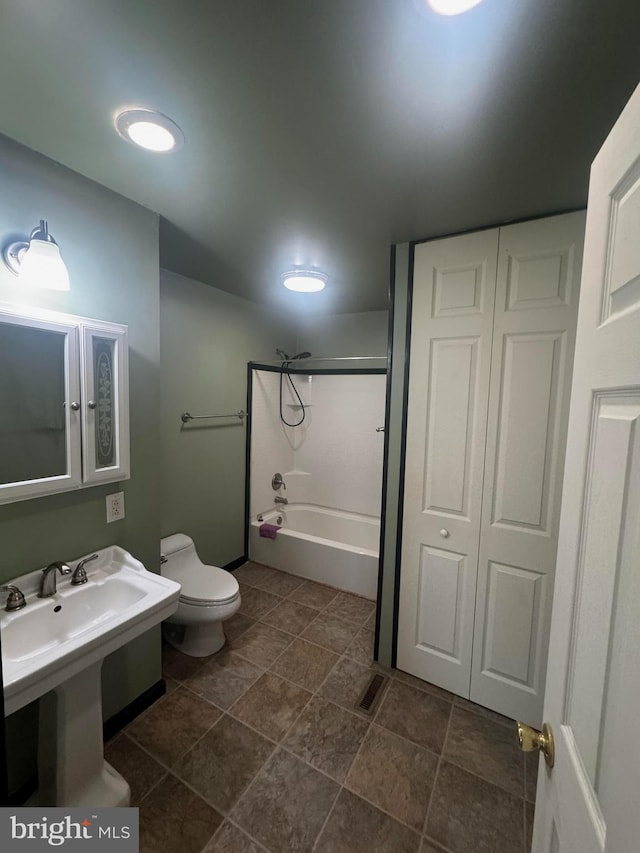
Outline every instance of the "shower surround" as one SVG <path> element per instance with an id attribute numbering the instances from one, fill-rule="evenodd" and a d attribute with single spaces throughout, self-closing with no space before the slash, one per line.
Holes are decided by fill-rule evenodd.
<path id="1" fill-rule="evenodd" d="M 256 369 L 253 373 L 251 420 L 249 557 L 255 561 L 371 598 L 376 595 L 384 433 L 376 430 L 384 425 L 386 377 L 385 373 L 324 373 L 292 375 L 305 407 L 305 420 L 300 426 L 288 427 L 281 422 L 279 410 L 280 373 Z M 302 413 L 299 403 L 285 381 L 283 396 L 283 415 L 291 424 L 299 421 Z M 282 528 L 274 541 L 259 537 L 260 516 L 264 522 L 276 523 L 280 516 Z M 283 474 L 284 486 L 274 492 L 270 483 L 275 472 Z M 288 499 L 286 505 L 274 503 L 275 496 Z"/>

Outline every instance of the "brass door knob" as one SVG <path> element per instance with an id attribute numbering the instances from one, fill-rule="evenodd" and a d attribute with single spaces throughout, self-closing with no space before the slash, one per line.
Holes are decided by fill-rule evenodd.
<path id="1" fill-rule="evenodd" d="M 521 750 L 527 752 L 538 750 L 542 752 L 546 763 L 549 768 L 554 768 L 555 750 L 553 734 L 552 730 L 549 724 L 543 723 L 542 733 L 523 723 L 517 722 L 518 740 Z"/>

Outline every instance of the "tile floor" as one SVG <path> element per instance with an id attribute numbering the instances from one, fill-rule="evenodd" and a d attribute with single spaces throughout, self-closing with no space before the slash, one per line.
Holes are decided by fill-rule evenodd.
<path id="1" fill-rule="evenodd" d="M 528 853 L 530 843 L 537 765 L 517 749 L 513 722 L 399 671 L 386 670 L 372 663 L 374 603 L 249 562 L 236 571 L 243 602 L 240 612 L 226 624 L 228 646 L 212 658 L 192 659 L 165 646 L 162 658 L 168 693 L 106 745 L 106 757 L 131 783 L 133 804 L 140 807 L 141 853 L 265 853 L 362 853 Z M 390 676 L 372 717 L 356 710 L 354 705 L 375 670 Z"/>

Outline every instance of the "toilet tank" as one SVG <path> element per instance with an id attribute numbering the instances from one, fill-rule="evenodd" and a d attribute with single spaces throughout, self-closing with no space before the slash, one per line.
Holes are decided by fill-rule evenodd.
<path id="1" fill-rule="evenodd" d="M 185 534 L 178 533 L 161 539 L 161 563 L 166 566 L 169 562 L 172 568 L 179 566 L 185 567 L 192 563 L 195 566 L 202 564 L 198 557 L 193 540 Z"/>

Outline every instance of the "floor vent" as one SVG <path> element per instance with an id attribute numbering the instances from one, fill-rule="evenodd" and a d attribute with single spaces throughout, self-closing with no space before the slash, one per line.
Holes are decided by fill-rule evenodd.
<path id="1" fill-rule="evenodd" d="M 386 681 L 385 677 L 379 674 L 375 674 L 371 679 L 369 683 L 357 704 L 357 708 L 369 714 L 373 713 L 378 700 L 381 695 L 381 689 Z"/>

